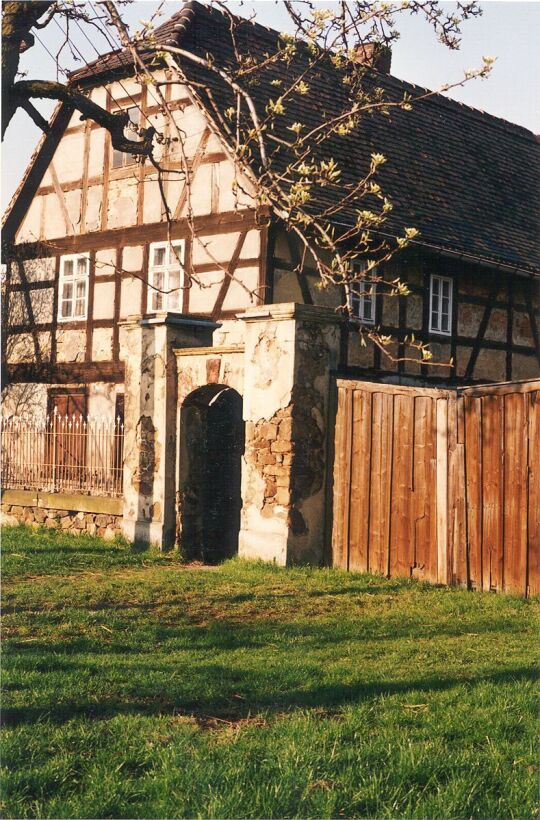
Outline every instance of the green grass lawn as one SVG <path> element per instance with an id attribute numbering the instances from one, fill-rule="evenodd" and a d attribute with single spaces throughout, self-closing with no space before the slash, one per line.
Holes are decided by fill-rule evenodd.
<path id="1" fill-rule="evenodd" d="M 3 658 L 3 817 L 179 818 L 184 817 L 437 817 L 528 818 L 537 814 L 538 770 L 535 754 L 538 611 L 536 602 L 504 596 L 435 588 L 417 583 L 317 569 L 284 569 L 233 560 L 216 569 L 184 569 L 175 556 L 132 552 L 124 545 L 12 527 L 3 531 L 3 596 L 5 648 Z"/>

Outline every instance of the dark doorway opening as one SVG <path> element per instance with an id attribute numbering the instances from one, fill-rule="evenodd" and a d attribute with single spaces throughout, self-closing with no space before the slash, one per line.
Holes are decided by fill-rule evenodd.
<path id="1" fill-rule="evenodd" d="M 241 504 L 241 458 L 244 451 L 244 423 L 242 417 L 242 398 L 235 390 L 224 385 L 211 384 L 193 391 L 182 404 L 180 420 L 180 466 L 179 537 L 182 550 L 188 560 L 200 560 L 206 563 L 217 563 L 237 554 Z"/>

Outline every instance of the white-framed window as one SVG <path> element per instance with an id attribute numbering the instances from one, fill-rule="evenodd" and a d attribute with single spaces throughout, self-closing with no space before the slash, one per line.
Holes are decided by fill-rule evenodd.
<path id="1" fill-rule="evenodd" d="M 167 310 L 181 312 L 182 306 L 182 289 L 184 285 L 184 258 L 185 240 L 178 240 L 171 243 L 167 242 L 154 243 L 150 246 L 149 263 L 148 312 Z"/>
<path id="2" fill-rule="evenodd" d="M 89 253 L 62 256 L 60 260 L 59 285 L 59 296 L 58 317 L 60 321 L 79 320 L 85 320 L 87 315 L 89 276 Z"/>
<path id="3" fill-rule="evenodd" d="M 436 275 L 431 275 L 430 280 L 430 301 L 429 324 L 429 331 L 435 333 L 446 335 L 451 335 L 452 321 L 453 283 L 452 278 Z"/>
<path id="4" fill-rule="evenodd" d="M 141 112 L 140 108 L 136 106 L 125 108 L 129 116 L 129 122 L 124 131 L 125 138 L 135 141 L 141 140 L 137 133 L 140 126 Z M 125 167 L 136 163 L 136 159 L 135 155 L 120 151 L 113 148 L 112 155 L 112 168 L 115 169 Z"/>
<path id="5" fill-rule="evenodd" d="M 352 316 L 365 324 L 375 324 L 376 306 L 376 282 L 370 281 L 371 277 L 377 277 L 377 269 L 373 268 L 367 276 L 361 280 L 352 283 L 352 299 L 351 303 L 352 309 Z M 366 266 L 365 263 L 356 263 L 353 268 L 355 273 L 365 273 Z"/>

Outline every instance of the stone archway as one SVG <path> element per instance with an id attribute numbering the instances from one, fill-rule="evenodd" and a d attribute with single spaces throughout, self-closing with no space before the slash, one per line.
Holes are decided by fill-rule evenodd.
<path id="1" fill-rule="evenodd" d="M 232 388 L 218 384 L 210 384 L 192 391 L 183 402 L 180 415 L 180 453 L 179 532 L 181 548 L 188 559 L 214 563 L 227 559 L 237 553 L 241 505 L 241 458 L 244 451 L 244 423 L 242 419 L 242 397 Z"/>

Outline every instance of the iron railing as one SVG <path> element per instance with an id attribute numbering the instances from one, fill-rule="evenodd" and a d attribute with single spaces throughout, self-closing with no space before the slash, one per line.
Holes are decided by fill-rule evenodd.
<path id="1" fill-rule="evenodd" d="M 23 489 L 61 493 L 75 493 L 114 497 L 122 496 L 124 426 L 120 418 L 114 420 L 96 417 L 64 416 L 55 413 L 42 420 L 36 420 L 14 417 L 0 420 L 2 457 L 1 474 L 2 488 L 7 489 Z"/>

